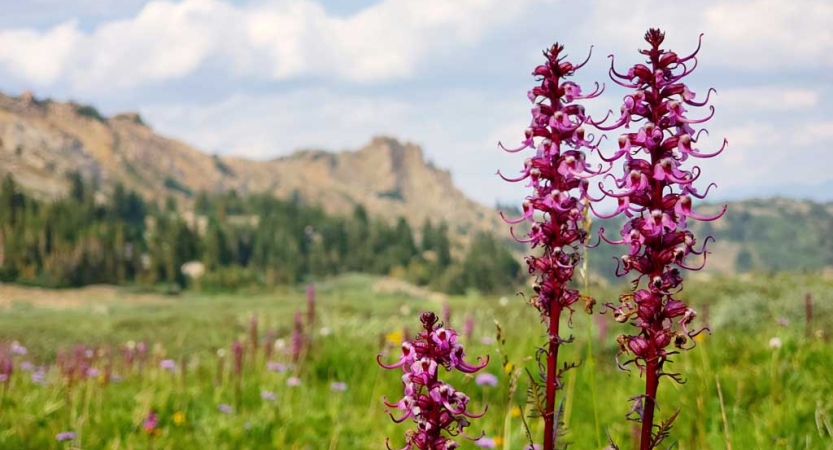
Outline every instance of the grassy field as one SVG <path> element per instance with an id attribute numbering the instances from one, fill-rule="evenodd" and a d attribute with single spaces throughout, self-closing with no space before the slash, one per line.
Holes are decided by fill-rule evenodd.
<path id="1" fill-rule="evenodd" d="M 14 355 L 15 370 L 0 396 L 0 449 L 378 449 L 389 435 L 392 447 L 401 446 L 407 425 L 391 423 L 380 397 L 401 398 L 400 372 L 383 370 L 374 362 L 378 352 L 390 352 L 384 359 L 391 363 L 397 358 L 397 341 L 404 329 L 416 332 L 420 310 L 442 311 L 442 302 L 414 290 L 377 289 L 380 279 L 353 274 L 317 284 L 317 324 L 307 333 L 307 346 L 294 365 L 290 353 L 294 312 L 307 310 L 303 287 L 264 293 L 212 295 L 188 293 L 170 297 L 108 288 L 69 292 L 0 288 L 0 342 L 7 347 L 15 340 L 27 348 L 27 355 Z M 714 330 L 694 350 L 677 357 L 673 367 L 687 379 L 686 385 L 662 384 L 659 392 L 660 419 L 682 409 L 671 434 L 677 449 L 833 449 L 833 296 L 833 281 L 815 275 L 781 275 L 691 282 L 685 292 Z M 525 404 L 526 379 L 520 375 L 515 389 L 510 381 L 524 366 L 535 371 L 534 350 L 544 341 L 536 313 L 520 296 L 509 295 L 504 299 L 472 295 L 448 298 L 452 327 L 462 331 L 465 316 L 473 317 L 475 328 L 466 352 L 472 357 L 489 354 L 492 360 L 486 370 L 499 378 L 498 386 L 478 386 L 472 377 L 451 374 L 451 383 L 472 397 L 471 411 L 490 405 L 486 417 L 474 421 L 470 431 L 498 439 L 498 448 L 522 449 L 526 443 L 519 414 L 529 412 Z M 634 423 L 624 420 L 629 397 L 642 393 L 640 374 L 619 372 L 614 361 L 616 335 L 627 329 L 610 322 L 605 333 L 597 321 L 577 310 L 572 320 L 576 342 L 566 347 L 561 359 L 582 364 L 565 376 L 564 413 L 571 449 L 602 449 L 608 432 L 623 449 L 631 448 Z M 55 363 L 80 345 L 78 352 L 91 351 L 89 376 L 70 381 Z M 128 364 L 119 347 L 147 342 L 145 361 Z M 238 339 L 246 348 L 239 382 L 235 375 L 231 346 Z M 806 330 L 804 295 L 813 293 L 813 324 Z M 258 317 L 258 350 L 253 353 L 249 328 L 252 316 Z M 596 289 L 589 293 L 604 301 L 614 301 L 616 289 Z M 267 335 L 279 341 L 274 354 L 267 358 L 264 348 Z M 143 425 L 150 411 L 157 413 L 159 423 L 148 433 Z M 76 438 L 58 443 L 57 433 L 73 431 Z M 497 321 L 503 330 L 504 346 L 495 342 Z M 161 367 L 163 360 L 173 360 L 174 372 Z M 530 419 L 536 437 L 542 425 Z M 333 389 L 333 383 L 345 383 L 346 390 Z M 463 449 L 478 448 L 474 443 L 464 441 Z M 513 364 L 507 371 L 503 364 L 504 356 Z"/>

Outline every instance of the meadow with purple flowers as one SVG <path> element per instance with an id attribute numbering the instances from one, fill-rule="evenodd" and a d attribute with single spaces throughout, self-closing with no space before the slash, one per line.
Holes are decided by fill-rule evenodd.
<path id="1" fill-rule="evenodd" d="M 0 128 L 0 150 L 15 147 L 0 188 L 0 284 L 0 318 L 0 449 L 116 450 L 209 449 L 566 450 L 833 449 L 833 241 L 829 237 L 833 206 L 795 203 L 808 224 L 766 199 L 731 204 L 714 195 L 724 154 L 732 151 L 712 105 L 717 89 L 697 78 L 704 33 L 692 37 L 688 51 L 671 50 L 662 28 L 648 28 L 634 54 L 613 53 L 601 71 L 590 48 L 586 58 L 573 59 L 562 42 L 549 43 L 531 69 L 529 85 L 516 96 L 530 103 L 513 145 L 495 142 L 517 164 L 496 170 L 495 183 L 514 183 L 525 192 L 518 204 L 483 209 L 456 190 L 449 174 L 427 162 L 418 146 L 377 137 L 355 162 L 312 150 L 272 162 L 301 158 L 311 169 L 277 173 L 266 161 L 253 163 L 275 191 L 263 192 L 241 183 L 248 163 L 216 154 L 192 176 L 200 188 L 192 189 L 183 169 L 153 187 L 168 195 L 133 190 L 107 174 L 65 169 L 67 196 L 50 198 L 18 163 L 32 152 L 17 142 L 34 118 L 82 123 L 111 137 L 112 165 L 128 167 L 134 187 L 146 184 L 131 160 L 152 169 L 160 154 L 172 171 L 178 163 L 167 140 L 152 139 L 138 113 L 105 117 L 92 107 L 38 99 L 29 91 L 18 97 L 0 96 L 0 112 L 18 120 Z M 148 138 L 158 155 L 130 160 L 131 141 Z M 288 184 L 290 172 L 335 196 L 314 196 Z M 60 145 L 83 148 L 65 131 Z M 780 222 L 754 221 L 778 209 Z M 345 185 L 368 184 L 342 193 L 329 177 Z M 37 173 L 57 170 L 36 157 Z M 184 165 L 201 167 L 183 146 Z M 390 177 L 393 190 L 377 186 Z M 471 209 L 473 219 L 453 217 Z"/>
<path id="2" fill-rule="evenodd" d="M 117 302 L 124 291 L 66 308 L 32 306 L 22 289 L 0 318 L 0 357 L 3 374 L 0 419 L 0 449 L 194 449 L 198 448 L 365 449 L 399 445 L 410 426 L 387 420 L 383 397 L 394 403 L 403 395 L 400 377 L 376 365 L 377 353 L 386 365 L 399 360 L 403 338 L 413 339 L 420 326 L 418 315 L 422 310 L 445 311 L 450 317 L 440 320 L 456 330 L 471 363 L 488 354 L 488 365 L 476 373 L 441 371 L 442 380 L 468 396 L 466 410 L 484 417 L 472 420 L 466 432 L 477 441 L 458 437 L 461 449 L 521 449 L 528 445 L 523 422 L 539 435 L 544 425 L 528 417 L 534 406 L 527 403 L 529 384 L 523 369 L 538 370 L 528 350 L 542 344 L 543 331 L 534 326 L 538 313 L 509 289 L 505 297 L 470 294 L 441 300 L 397 292 L 373 292 L 378 279 L 367 275 L 346 275 L 315 285 L 315 316 L 309 315 L 306 286 L 263 292 L 216 295 L 189 293 L 176 297 L 129 294 L 138 302 Z M 818 275 L 786 275 L 689 280 L 689 302 L 701 312 L 700 318 L 714 333 L 698 336 L 698 351 L 680 354 L 673 367 L 685 374 L 686 384 L 661 383 L 659 390 L 660 415 L 682 409 L 672 431 L 678 449 L 730 448 L 827 449 L 833 441 L 833 384 L 829 381 L 833 308 L 829 280 Z M 645 384 L 636 372 L 624 376 L 616 365 L 616 336 L 631 327 L 577 311 L 562 327 L 578 335 L 574 344 L 561 349 L 565 360 L 580 363 L 565 375 L 561 421 L 571 448 L 604 448 L 609 434 L 624 449 L 638 438 L 638 424 L 622 420 L 629 407 L 628 399 Z M 602 302 L 618 298 L 620 288 L 589 285 L 589 293 Z M 806 321 L 805 293 L 812 293 L 812 320 Z M 663 409 L 664 398 L 674 405 Z"/>

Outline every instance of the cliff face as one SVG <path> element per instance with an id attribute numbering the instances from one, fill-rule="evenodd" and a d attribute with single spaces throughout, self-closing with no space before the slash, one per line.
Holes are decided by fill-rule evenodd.
<path id="1" fill-rule="evenodd" d="M 30 93 L 17 97 L 0 95 L 0 176 L 10 172 L 28 190 L 46 197 L 62 196 L 68 188 L 65 174 L 75 171 L 98 181 L 101 190 L 106 193 L 118 182 L 150 199 L 159 199 L 172 195 L 186 200 L 200 190 L 219 191 L 235 189 L 242 193 L 267 192 L 282 197 L 298 194 L 307 201 L 318 203 L 330 212 L 349 213 L 356 204 L 363 204 L 372 215 L 388 218 L 404 216 L 416 227 L 427 218 L 448 221 L 454 234 L 467 234 L 476 230 L 500 230 L 500 223 L 494 211 L 469 199 L 453 184 L 450 174 L 426 163 L 422 151 L 418 146 L 388 137 L 376 137 L 359 150 L 334 153 L 322 151 L 304 151 L 269 161 L 256 161 L 239 158 L 211 156 L 181 142 L 156 135 L 134 112 L 104 118 L 92 107 L 75 104 L 36 100 Z"/>

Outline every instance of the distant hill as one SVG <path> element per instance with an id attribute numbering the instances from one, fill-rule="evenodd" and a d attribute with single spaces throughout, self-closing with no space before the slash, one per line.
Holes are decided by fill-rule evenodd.
<path id="1" fill-rule="evenodd" d="M 469 199 L 453 184 L 450 173 L 426 163 L 420 147 L 388 137 L 376 137 L 359 150 L 334 153 L 318 150 L 299 151 L 293 155 L 265 161 L 210 155 L 181 142 L 158 135 L 144 123 L 137 113 L 127 113 L 105 118 L 92 106 L 36 99 L 30 92 L 16 98 L 0 94 L 0 177 L 10 171 L 26 190 L 48 198 L 64 195 L 69 187 L 65 174 L 75 171 L 95 180 L 103 193 L 108 193 L 117 182 L 151 200 L 161 200 L 170 195 L 180 199 L 191 199 L 200 191 L 218 192 L 233 189 L 241 193 L 266 192 L 284 198 L 296 195 L 309 202 L 320 204 L 329 212 L 349 213 L 360 203 L 374 216 L 392 219 L 402 215 L 414 226 L 419 226 L 427 218 L 448 221 L 453 236 L 471 235 L 476 231 L 500 231 L 501 224 L 494 210 Z"/>
<path id="2" fill-rule="evenodd" d="M 508 226 L 502 223 L 494 210 L 467 198 L 453 183 L 450 173 L 427 164 L 419 146 L 389 137 L 376 137 L 360 149 L 335 153 L 312 149 L 267 161 L 209 155 L 181 142 L 157 135 L 134 112 L 104 117 L 94 107 L 38 99 L 28 92 L 16 98 L 0 94 L 0 177 L 9 171 L 26 190 L 50 199 L 64 195 L 69 187 L 65 174 L 75 170 L 96 181 L 104 194 L 118 182 L 152 200 L 161 200 L 170 195 L 187 202 L 200 191 L 219 192 L 234 189 L 241 193 L 271 193 L 284 199 L 297 195 L 311 203 L 321 204 L 328 212 L 349 213 L 359 203 L 373 216 L 393 219 L 402 215 L 416 228 L 427 218 L 448 221 L 452 237 L 465 241 L 477 231 L 488 231 L 508 238 Z M 706 271 L 734 274 L 748 271 L 817 270 L 833 267 L 833 203 L 817 203 L 809 200 L 769 199 L 765 200 L 731 200 L 725 218 L 713 223 L 691 223 L 697 236 L 715 235 Z M 611 258 L 624 250 L 604 244 L 590 254 L 590 265 L 594 272 L 610 280 L 616 263 Z M 604 226 L 612 238 L 617 238 L 618 222 L 595 220 L 594 229 Z M 527 251 L 521 246 L 513 247 L 518 258 Z M 716 206 L 702 205 L 703 212 L 716 211 Z"/>
<path id="3" fill-rule="evenodd" d="M 736 274 L 750 272 L 833 270 L 833 203 L 819 203 L 811 201 L 775 198 L 735 201 L 728 202 L 727 212 L 720 220 L 713 222 L 690 221 L 689 226 L 698 238 L 698 248 L 706 236 L 713 235 L 716 241 L 708 244 L 710 253 L 704 273 Z M 612 256 L 623 254 L 627 249 L 603 243 L 591 254 L 589 264 L 593 271 L 612 281 L 616 264 Z M 594 230 L 605 227 L 605 236 L 611 239 L 620 239 L 618 231 L 622 222 L 618 219 L 596 220 L 593 225 Z M 704 204 L 694 209 L 707 214 L 717 213 L 719 205 Z M 690 260 L 695 261 L 696 255 Z"/>

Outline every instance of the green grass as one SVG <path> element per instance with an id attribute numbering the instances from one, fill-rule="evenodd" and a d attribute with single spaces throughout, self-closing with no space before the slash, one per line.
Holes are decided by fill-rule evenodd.
<path id="1" fill-rule="evenodd" d="M 404 295 L 374 293 L 374 278 L 354 274 L 317 284 L 319 321 L 304 359 L 289 373 L 268 372 L 262 352 L 254 359 L 247 351 L 239 395 L 230 374 L 230 343 L 236 339 L 246 340 L 249 318 L 258 315 L 262 340 L 266 329 L 275 329 L 288 346 L 294 311 L 306 309 L 303 287 L 251 294 L 158 296 L 152 302 L 110 303 L 57 310 L 19 303 L 0 311 L 0 342 L 20 341 L 30 349 L 27 357 L 15 357 L 18 366 L 0 401 L 0 448 L 5 449 L 363 449 L 384 448 L 386 437 L 391 436 L 391 447 L 401 446 L 407 425 L 391 423 L 380 398 L 398 399 L 402 391 L 399 372 L 381 370 L 374 361 L 387 334 L 407 328 L 415 332 L 420 309 L 442 310 L 438 302 Z M 677 357 L 672 368 L 685 375 L 685 385 L 662 382 L 659 394 L 660 420 L 681 409 L 671 434 L 677 449 L 727 449 L 727 434 L 733 449 L 833 449 L 833 347 L 822 337 L 804 337 L 803 293 L 813 292 L 816 305 L 815 329 L 830 336 L 833 286 L 824 278 L 808 275 L 783 275 L 742 280 L 724 279 L 689 284 L 685 292 L 702 313 L 702 305 L 708 302 L 714 334 L 705 338 L 696 349 Z M 498 388 L 478 387 L 471 377 L 452 373 L 448 380 L 472 397 L 471 410 L 478 412 L 488 403 L 488 415 L 473 422 L 470 433 L 504 437 L 506 449 L 521 449 L 526 445 L 520 419 L 509 413 L 514 405 L 524 408 L 527 382 L 522 375 L 512 396 L 509 377 L 502 367 L 503 354 L 516 366 L 535 371 L 534 348 L 544 342 L 536 311 L 515 295 L 503 307 L 497 298 L 471 295 L 451 298 L 452 324 L 459 330 L 467 313 L 475 317 L 475 337 L 467 347 L 468 356 L 491 355 L 488 371 L 500 377 Z M 611 322 L 606 339 L 601 343 L 595 323 L 578 310 L 572 320 L 576 342 L 564 348 L 561 361 L 582 361 L 579 367 L 565 376 L 566 388 L 557 395 L 565 401 L 565 420 L 572 449 L 599 449 L 605 445 L 607 431 L 623 449 L 632 448 L 633 423 L 624 420 L 628 398 L 643 391 L 638 372 L 623 373 L 615 367 L 615 336 L 628 328 Z M 69 388 L 56 367 L 49 370 L 47 386 L 36 385 L 18 363 L 25 359 L 36 363 L 53 362 L 57 351 L 80 343 L 110 349 L 115 371 L 123 380 L 103 385 L 93 378 Z M 150 361 L 144 369 L 125 369 L 117 346 L 131 340 L 150 342 Z M 152 408 L 160 415 L 160 435 L 151 437 L 141 429 L 142 421 Z M 163 357 L 186 362 L 187 370 L 173 375 L 157 367 Z M 506 345 L 482 344 L 481 337 L 495 337 L 495 320 L 501 324 Z M 217 385 L 217 349 L 227 349 L 222 381 Z M 55 434 L 71 429 L 79 435 L 73 443 L 56 443 Z M 595 289 L 591 294 L 606 302 L 616 298 L 616 290 Z M 347 392 L 330 391 L 332 381 L 345 381 Z M 286 378 L 295 375 L 303 381 L 300 387 L 287 387 Z M 277 393 L 274 403 L 260 399 L 263 389 Z M 223 414 L 216 408 L 223 403 L 235 406 L 233 414 Z M 782 346 L 775 350 L 768 345 L 772 337 L 781 338 Z M 538 441 L 542 424 L 529 418 Z M 172 420 L 176 412 L 184 413 L 185 422 L 178 425 Z M 724 421 L 717 389 L 718 380 L 723 394 Z M 789 327 L 776 324 L 778 317 L 788 318 Z M 462 449 L 476 449 L 473 443 L 464 442 Z M 96 367 L 103 367 L 108 356 L 102 356 Z M 272 358 L 287 363 L 287 354 Z M 385 359 L 396 360 L 396 348 Z"/>

